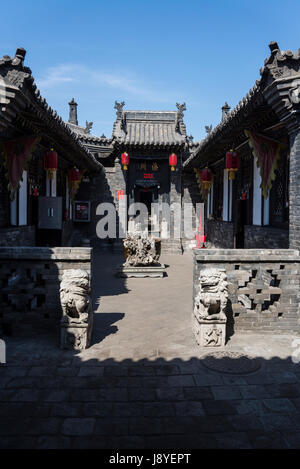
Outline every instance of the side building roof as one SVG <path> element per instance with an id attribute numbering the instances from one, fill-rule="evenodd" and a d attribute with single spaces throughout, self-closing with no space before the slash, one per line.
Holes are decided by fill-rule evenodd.
<path id="1" fill-rule="evenodd" d="M 84 167 L 91 171 L 100 171 L 102 166 L 88 149 L 83 144 L 78 136 L 47 103 L 41 95 L 36 85 L 30 68 L 23 65 L 26 52 L 24 48 L 18 48 L 14 58 L 7 55 L 3 56 L 0 60 L 0 137 L 8 138 L 15 137 L 16 130 L 21 133 L 22 128 L 29 129 L 35 134 L 47 137 L 55 145 L 59 145 L 64 148 L 64 153 L 68 159 L 79 166 Z"/>

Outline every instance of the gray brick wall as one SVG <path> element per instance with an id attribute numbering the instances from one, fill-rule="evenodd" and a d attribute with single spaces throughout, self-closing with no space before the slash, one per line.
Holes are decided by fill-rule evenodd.
<path id="1" fill-rule="evenodd" d="M 206 245 L 210 248 L 224 248 L 229 249 L 234 247 L 234 227 L 233 223 L 221 221 L 205 219 L 205 223 Z"/>
<path id="2" fill-rule="evenodd" d="M 289 247 L 295 249 L 300 249 L 300 178 L 300 130 L 290 136 L 290 176 L 289 199 Z"/>
<path id="3" fill-rule="evenodd" d="M 12 227 L 0 228 L 0 246 L 35 246 L 35 226 L 25 225 L 27 226 Z"/>
<path id="4" fill-rule="evenodd" d="M 265 227 L 245 225 L 244 232 L 245 248 L 249 249 L 258 248 L 268 248 L 272 249 L 281 248 L 287 249 L 289 246 L 289 234 L 288 230 L 264 226 Z"/>

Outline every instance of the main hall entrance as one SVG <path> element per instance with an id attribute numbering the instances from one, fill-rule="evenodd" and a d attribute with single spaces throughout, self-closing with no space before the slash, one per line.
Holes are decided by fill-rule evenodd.
<path id="1" fill-rule="evenodd" d="M 158 187 L 156 186 L 149 187 L 145 186 L 146 187 L 140 186 L 136 186 L 134 193 L 134 203 L 140 203 L 145 205 L 147 209 L 147 214 L 146 219 L 143 224 L 143 229 L 148 229 L 148 234 L 152 233 L 152 229 L 151 222 L 154 223 L 153 216 L 154 214 L 151 212 L 152 208 L 152 204 L 158 203 Z"/>
<path id="2" fill-rule="evenodd" d="M 126 176 L 126 185 L 128 196 L 128 207 L 134 207 L 134 204 L 143 204 L 146 208 L 142 214 L 137 206 L 128 213 L 128 231 L 135 231 L 140 229 L 155 237 L 160 237 L 163 228 L 166 225 L 164 211 L 167 210 L 165 206 L 170 204 L 170 170 L 168 162 L 168 153 L 162 153 L 160 150 L 153 154 L 149 154 L 144 150 L 142 155 L 139 151 L 136 155 L 133 151 L 130 156 L 131 157 Z"/>

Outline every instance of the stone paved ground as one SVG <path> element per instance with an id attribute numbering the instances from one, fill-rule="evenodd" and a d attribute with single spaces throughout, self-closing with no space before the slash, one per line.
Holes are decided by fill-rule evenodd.
<path id="1" fill-rule="evenodd" d="M 0 365 L 0 448 L 170 448 L 177 449 L 202 448 L 300 448 L 300 365 L 291 362 L 293 336 L 235 334 L 226 346 L 226 350 L 238 351 L 262 358 L 261 370 L 250 374 L 238 375 L 214 372 L 204 366 L 205 358 L 195 344 L 190 325 L 192 302 L 192 260 L 190 255 L 164 257 L 164 261 L 168 264 L 168 277 L 161 279 L 118 279 L 113 276 L 114 266 L 120 262 L 118 255 L 98 255 L 95 267 L 93 288 L 100 302 L 95 318 L 95 329 L 91 348 L 79 354 L 59 350 L 58 345 L 58 331 L 48 331 L 22 338 L 15 336 L 7 339 L 7 365 Z"/>

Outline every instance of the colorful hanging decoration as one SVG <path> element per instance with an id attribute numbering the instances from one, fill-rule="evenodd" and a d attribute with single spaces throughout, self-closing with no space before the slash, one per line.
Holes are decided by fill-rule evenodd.
<path id="1" fill-rule="evenodd" d="M 158 165 L 157 162 L 153 162 L 152 166 L 152 170 L 155 171 L 159 170 L 158 169 Z"/>
<path id="2" fill-rule="evenodd" d="M 171 166 L 171 171 L 175 171 L 175 167 L 177 166 L 177 155 L 173 153 L 169 156 L 169 166 Z"/>
<path id="3" fill-rule="evenodd" d="M 264 198 L 268 198 L 269 191 L 272 187 L 272 183 L 276 177 L 275 173 L 280 155 L 280 152 L 286 145 L 272 139 L 247 130 L 244 130 L 245 134 L 249 139 L 249 145 L 256 159 L 258 168 L 260 168 L 261 182 L 260 188 L 261 187 Z"/>
<path id="4" fill-rule="evenodd" d="M 49 152 L 45 153 L 44 158 L 44 167 L 48 174 L 48 178 L 51 180 L 53 179 L 54 175 L 58 168 L 58 156 L 56 150 L 55 152 L 53 148 L 51 148 Z"/>
<path id="5" fill-rule="evenodd" d="M 212 171 L 207 167 L 201 170 L 201 179 L 205 189 L 208 190 L 209 190 L 212 183 L 213 175 L 212 176 Z"/>
<path id="6" fill-rule="evenodd" d="M 123 166 L 123 170 L 126 171 L 128 170 L 129 161 L 130 161 L 128 153 L 124 152 L 126 153 L 122 153 L 121 158 L 121 162 Z"/>
<path id="7" fill-rule="evenodd" d="M 39 196 L 39 193 L 38 188 L 39 187 L 35 186 L 32 191 L 32 196 L 37 197 Z"/>
<path id="8" fill-rule="evenodd" d="M 211 170 L 207 170 L 210 172 L 206 173 L 205 170 L 201 170 L 194 168 L 195 173 L 199 188 L 200 188 L 201 195 L 204 202 L 206 201 L 210 188 L 213 181 L 213 175 Z M 209 168 L 204 168 L 207 169 Z M 204 181 L 203 179 L 204 176 Z"/>
<path id="9" fill-rule="evenodd" d="M 235 179 L 235 175 L 239 168 L 239 153 L 233 150 L 229 150 L 231 151 L 226 152 L 226 170 L 228 171 L 229 175 L 229 180 L 233 180 Z"/>
<path id="10" fill-rule="evenodd" d="M 24 137 L 9 141 L 2 142 L 2 148 L 4 156 L 4 161 L 7 172 L 6 171 L 6 176 L 9 182 L 8 185 L 8 189 L 12 200 L 14 199 L 15 191 L 19 188 L 19 184 L 22 178 L 23 171 L 27 168 L 27 165 L 36 146 L 40 140 L 40 137 L 31 136 L 33 137 Z"/>
<path id="11" fill-rule="evenodd" d="M 73 200 L 78 190 L 83 174 L 83 173 L 80 172 L 78 168 L 74 167 L 75 168 L 70 169 L 68 173 L 68 177 L 69 189 L 70 199 Z"/>

